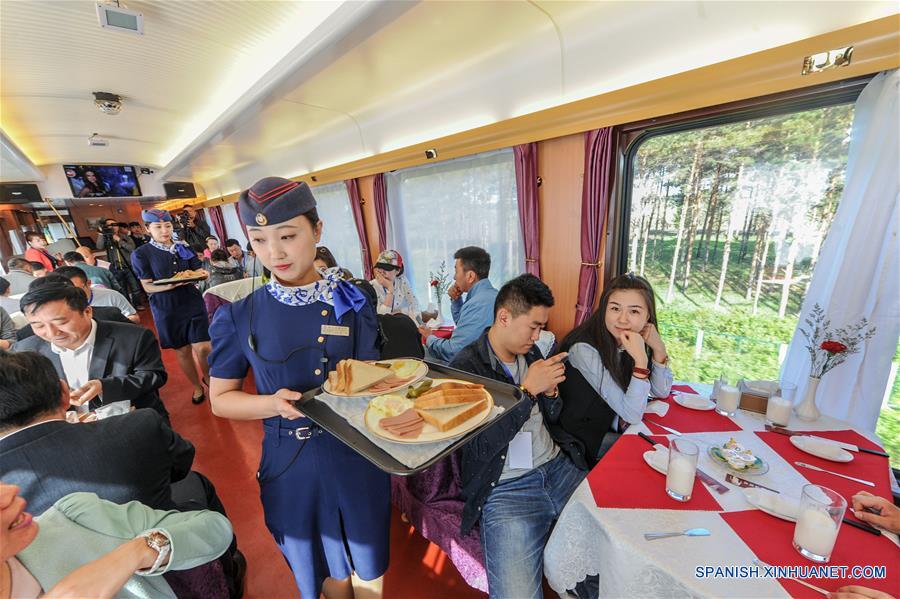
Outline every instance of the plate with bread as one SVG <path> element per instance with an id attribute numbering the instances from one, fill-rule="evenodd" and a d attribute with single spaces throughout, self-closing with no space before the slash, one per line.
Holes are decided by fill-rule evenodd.
<path id="1" fill-rule="evenodd" d="M 453 438 L 471 431 L 486 420 L 494 405 L 493 398 L 484 386 L 455 379 L 429 379 L 417 388 L 413 387 L 405 394 L 388 394 L 377 397 L 370 401 L 365 414 L 365 421 L 367 429 L 379 437 L 399 443 L 416 444 L 435 442 Z"/>
<path id="2" fill-rule="evenodd" d="M 200 269 L 196 270 L 187 270 L 178 272 L 173 277 L 153 281 L 151 284 L 158 285 L 201 281 L 207 278 L 207 271 Z"/>
<path id="3" fill-rule="evenodd" d="M 428 367 L 423 361 L 410 358 L 402 358 L 374 361 L 363 361 L 352 359 L 341 360 L 334 371 L 330 372 L 322 390 L 332 395 L 342 397 L 364 397 L 395 392 L 418 382 L 428 374 Z"/>

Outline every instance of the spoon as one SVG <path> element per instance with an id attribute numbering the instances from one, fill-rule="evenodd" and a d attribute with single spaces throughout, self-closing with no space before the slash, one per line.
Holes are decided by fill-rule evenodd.
<path id="1" fill-rule="evenodd" d="M 691 537 L 698 536 L 709 536 L 711 535 L 710 531 L 704 528 L 693 528 L 680 532 L 656 532 L 644 533 L 645 540 L 652 540 L 680 536 L 687 536 Z"/>

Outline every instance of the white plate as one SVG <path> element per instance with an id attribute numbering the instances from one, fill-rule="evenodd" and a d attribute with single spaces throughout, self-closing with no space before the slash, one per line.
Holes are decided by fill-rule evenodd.
<path id="1" fill-rule="evenodd" d="M 744 496 L 751 505 L 764 512 L 775 517 L 792 522 L 796 522 L 800 507 L 800 503 L 796 499 L 771 492 L 767 490 L 759 488 L 748 488 L 743 490 Z"/>
<path id="2" fill-rule="evenodd" d="M 822 440 L 803 435 L 792 435 L 790 439 L 791 444 L 802 451 L 827 460 L 846 463 L 852 461 L 855 457 L 849 452 L 835 444 Z"/>
<path id="3" fill-rule="evenodd" d="M 387 432 L 379 426 L 379 422 L 384 416 L 378 411 L 367 408 L 364 418 L 367 429 L 377 436 L 394 442 L 406 444 L 418 444 L 435 442 L 453 438 L 469 432 L 481 424 L 490 414 L 494 404 L 491 394 L 484 388 L 484 393 L 487 399 L 487 404 L 484 410 L 455 427 L 446 431 L 440 431 L 433 425 L 425 423 L 422 432 L 414 439 L 400 437 Z M 433 386 L 448 382 L 468 383 L 466 381 L 451 379 L 433 379 Z"/>
<path id="4" fill-rule="evenodd" d="M 385 363 L 393 363 L 401 361 L 415 361 L 420 363 L 414 374 L 412 380 L 399 384 L 387 389 L 374 393 L 364 390 L 358 393 L 352 394 L 343 394 L 335 393 L 331 390 L 330 381 L 326 380 L 322 387 L 324 391 L 337 397 L 366 397 L 394 393 L 406 387 L 416 384 L 428 374 L 428 367 L 423 361 L 412 358 L 403 358 L 401 359 L 392 359 L 378 360 L 378 362 Z"/>
<path id="5" fill-rule="evenodd" d="M 704 396 L 697 394 L 682 392 L 676 392 L 674 395 L 674 401 L 683 407 L 690 409 L 704 411 L 713 410 L 716 404 Z"/>
<path id="6" fill-rule="evenodd" d="M 664 475 L 667 475 L 668 455 L 668 448 L 667 448 L 657 443 L 655 450 L 646 451 L 643 455 L 643 459 L 650 467 Z"/>

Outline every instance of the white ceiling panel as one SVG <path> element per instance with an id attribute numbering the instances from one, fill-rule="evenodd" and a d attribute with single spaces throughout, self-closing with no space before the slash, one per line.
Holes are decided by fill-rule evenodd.
<path id="1" fill-rule="evenodd" d="M 318 122 L 300 112 L 261 109 L 253 119 L 245 118 L 217 143 L 239 145 L 239 169 L 217 159 L 214 142 L 184 160 L 198 180 L 221 172 L 218 188 L 227 194 L 252 184 L 257 178 L 273 174 L 296 175 L 455 133 L 579 99 L 707 65 L 895 13 L 894 2 L 444 2 L 411 3 L 376 28 L 331 52 L 327 61 L 315 60 L 298 68 L 279 90 L 280 97 L 306 106 L 332 110 L 346 116 L 345 121 Z M 279 138 L 296 138 L 297 143 L 272 147 L 263 123 L 275 118 Z M 277 103 L 279 98 L 266 97 L 260 102 Z"/>
<path id="2" fill-rule="evenodd" d="M 128 8 L 144 12 L 145 36 L 102 30 L 90 0 L 0 1 L 0 127 L 34 164 L 109 162 L 156 166 L 163 180 L 194 179 L 211 197 L 235 191 L 266 175 L 294 176 L 769 48 L 897 13 L 895 1 L 699 2 L 413 1 L 128 1 Z M 108 91 L 125 97 L 123 113 L 113 117 L 101 114 L 92 104 L 92 91 Z M 86 137 L 95 132 L 112 140 L 108 148 L 89 148 Z"/>
<path id="3" fill-rule="evenodd" d="M 4 0 L 0 4 L 0 126 L 36 164 L 100 161 L 95 148 L 88 148 L 85 138 L 95 131 L 106 137 L 132 140 L 136 143 L 109 146 L 117 162 L 161 166 L 160 159 L 188 126 L 202 131 L 227 105 L 216 111 L 217 103 L 241 84 L 252 84 L 304 37 L 304 23 L 313 27 L 342 3 L 338 2 L 290 2 L 136 1 L 127 3 L 128 8 L 144 13 L 145 36 L 100 29 L 93 1 L 79 0 L 24 2 Z M 106 91 L 124 96 L 124 107 L 120 115 L 106 116 L 93 107 L 92 91 Z M 75 135 L 68 142 L 58 135 Z"/>

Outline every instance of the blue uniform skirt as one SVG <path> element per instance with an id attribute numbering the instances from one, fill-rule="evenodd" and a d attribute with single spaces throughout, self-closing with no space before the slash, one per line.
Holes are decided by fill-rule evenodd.
<path id="1" fill-rule="evenodd" d="M 191 286 L 183 286 L 167 292 L 150 294 L 150 306 L 157 329 L 161 349 L 180 348 L 193 343 L 197 343 L 210 340 L 208 316 L 201 294 L 197 289 Z"/>
<path id="2" fill-rule="evenodd" d="M 266 524 L 292 570 L 302 598 L 318 599 L 325 578 L 345 579 L 354 571 L 362 580 L 372 580 L 385 574 L 389 559 L 390 513 L 390 478 L 333 436 L 316 427 L 307 419 L 288 421 L 278 418 L 266 419 L 262 456 L 258 474 Z M 308 439 L 298 440 L 295 427 L 312 427 L 300 433 L 301 438 L 311 434 Z"/>

